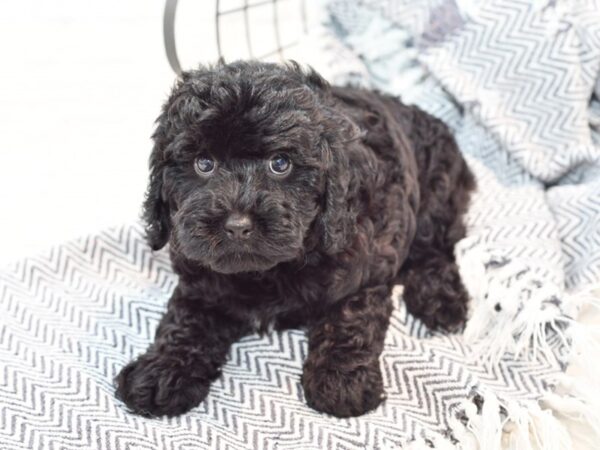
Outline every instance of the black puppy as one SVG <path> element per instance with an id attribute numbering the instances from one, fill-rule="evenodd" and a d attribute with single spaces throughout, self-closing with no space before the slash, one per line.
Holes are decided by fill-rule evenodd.
<path id="1" fill-rule="evenodd" d="M 145 208 L 148 241 L 154 250 L 169 242 L 172 265 L 180 279 L 149 350 L 124 368 L 117 378 L 117 395 L 135 412 L 149 416 L 182 414 L 202 402 L 212 381 L 218 377 L 232 343 L 250 333 L 274 325 L 276 329 L 307 327 L 310 350 L 303 369 L 302 384 L 307 402 L 312 408 L 341 417 L 360 415 L 378 406 L 384 397 L 379 359 L 392 309 L 390 295 L 394 283 L 404 284 L 404 297 L 408 310 L 433 328 L 457 329 L 465 320 L 468 300 L 453 257 L 453 245 L 465 234 L 462 219 L 474 181 L 447 127 L 435 118 L 392 97 L 360 89 L 331 87 L 313 70 L 304 71 L 295 63 L 285 66 L 255 62 L 238 62 L 187 72 L 173 90 L 159 118 L 150 163 L 151 173 Z"/>

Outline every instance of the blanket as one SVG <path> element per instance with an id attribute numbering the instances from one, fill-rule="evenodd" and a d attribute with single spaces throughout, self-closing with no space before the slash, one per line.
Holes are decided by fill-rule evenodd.
<path id="1" fill-rule="evenodd" d="M 572 320 L 584 302 L 598 303 L 589 293 L 600 279 L 600 130 L 599 123 L 600 89 L 600 4 L 596 1 L 558 2 L 525 2 L 509 0 L 474 2 L 446 0 L 414 1 L 333 1 L 328 2 L 328 26 L 319 39 L 326 56 L 316 63 L 335 84 L 352 83 L 394 94 L 444 120 L 453 130 L 462 151 L 477 178 L 479 187 L 467 216 L 468 236 L 455 249 L 462 274 L 472 297 L 471 317 L 460 340 L 470 346 L 477 361 L 506 362 L 526 371 L 533 370 L 539 352 L 551 354 L 557 373 L 538 377 L 549 385 L 535 403 L 523 401 L 519 380 L 504 377 L 509 389 L 480 384 L 474 389 L 502 408 L 486 431 L 471 423 L 466 426 L 474 432 L 476 443 L 458 442 L 464 447 L 499 448 L 504 425 L 517 422 L 523 435 L 508 443 L 510 448 L 529 448 L 534 445 L 551 448 L 572 447 L 560 424 L 541 426 L 538 407 L 559 390 L 565 367 L 576 359 L 587 362 L 590 392 L 569 395 L 569 400 L 589 402 L 578 406 L 578 415 L 598 430 L 600 409 L 596 377 L 598 367 L 591 364 L 598 353 L 598 329 L 585 329 Z M 476 407 L 479 414 L 485 414 L 484 402 Z M 456 417 L 460 412 L 451 408 L 446 414 Z M 552 417 L 547 410 L 544 419 L 550 424 Z M 510 413 L 517 403 L 523 410 Z M 584 345 L 588 351 L 573 350 Z"/>
<path id="2" fill-rule="evenodd" d="M 301 329 L 248 337 L 233 346 L 221 377 L 215 382 L 205 402 L 184 416 L 151 420 L 130 414 L 114 396 L 113 379 L 123 365 L 147 348 L 176 280 L 165 252 L 153 252 L 146 246 L 140 224 L 129 224 L 76 240 L 13 264 L 0 272 L 0 449 L 204 449 L 359 449 L 428 448 L 498 449 L 571 448 L 570 436 L 555 417 L 564 414 L 590 425 L 600 435 L 596 360 L 588 356 L 599 349 L 594 333 L 574 321 L 578 308 L 594 299 L 587 293 L 600 277 L 600 81 L 600 4 L 588 1 L 562 3 L 501 0 L 471 3 L 439 0 L 328 1 L 324 26 L 305 42 L 307 61 L 319 55 L 314 65 L 334 82 L 350 82 L 391 92 L 443 119 L 451 128 L 480 185 L 468 213 L 468 235 L 455 249 L 461 272 L 472 297 L 471 316 L 462 335 L 433 333 L 404 310 L 401 285 L 393 289 L 394 310 L 381 361 L 387 399 L 379 408 L 359 418 L 336 419 L 306 407 L 299 378 L 308 346 Z M 588 383 L 574 382 L 563 371 L 576 358 L 590 371 Z"/>
<path id="3" fill-rule="evenodd" d="M 467 360 L 471 349 L 456 337 L 430 333 L 422 324 L 407 314 L 399 298 L 402 289 L 394 290 L 395 309 L 381 362 L 388 399 L 380 408 L 360 418 L 338 419 L 320 414 L 306 406 L 300 383 L 302 363 L 307 351 L 305 333 L 295 330 L 247 337 L 233 346 L 221 377 L 212 386 L 206 401 L 185 416 L 169 419 L 149 419 L 133 415 L 114 396 L 113 378 L 124 364 L 147 348 L 176 280 L 166 252 L 152 253 L 145 242 L 141 225 L 119 227 L 54 248 L 47 253 L 18 262 L 1 273 L 0 280 L 1 303 L 0 324 L 0 449 L 172 449 L 226 448 L 235 449 L 395 448 L 409 436 L 419 436 L 423 427 L 444 432 L 447 428 L 447 413 L 469 397 L 483 384 L 505 392 L 534 399 L 545 390 L 544 378 L 557 372 L 552 360 L 541 354 L 533 365 L 502 360 L 498 365 Z"/>

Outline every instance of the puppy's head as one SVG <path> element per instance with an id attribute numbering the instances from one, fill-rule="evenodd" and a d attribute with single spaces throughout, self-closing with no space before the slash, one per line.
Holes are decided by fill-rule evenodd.
<path id="1" fill-rule="evenodd" d="M 321 247 L 324 252 L 335 253 L 342 248 L 353 225 L 354 216 L 345 203 L 350 180 L 347 158 L 343 150 L 345 143 L 356 137 L 356 127 L 332 107 L 328 84 L 313 71 L 303 71 L 295 64 L 283 66 L 253 62 L 237 62 L 189 72 L 179 81 L 165 105 L 153 137 L 155 144 L 150 160 L 150 180 L 144 208 L 148 239 L 152 248 L 159 249 L 169 242 L 172 250 L 217 272 L 230 273 L 267 270 L 282 262 L 302 257 L 308 245 Z"/>

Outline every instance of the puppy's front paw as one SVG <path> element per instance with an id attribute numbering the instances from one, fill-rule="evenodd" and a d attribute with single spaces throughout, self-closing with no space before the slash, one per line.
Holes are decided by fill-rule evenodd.
<path id="1" fill-rule="evenodd" d="M 376 408 L 385 398 L 381 373 L 378 362 L 368 366 L 361 366 L 347 372 L 338 371 L 334 365 L 323 367 L 316 367 L 306 364 L 303 372 L 302 383 L 307 404 L 314 409 L 323 412 L 339 417 L 351 417 L 361 415 Z"/>
<path id="2" fill-rule="evenodd" d="M 133 412 L 147 417 L 162 416 L 174 416 L 183 414 L 199 404 L 207 395 L 210 383 L 203 379 L 191 376 L 190 369 L 181 365 L 177 359 L 168 355 L 153 353 L 148 353 L 143 355 L 123 368 L 116 379 L 116 394 Z"/>

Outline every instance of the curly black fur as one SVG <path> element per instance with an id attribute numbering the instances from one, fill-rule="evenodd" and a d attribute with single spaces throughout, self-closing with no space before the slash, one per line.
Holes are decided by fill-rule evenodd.
<path id="1" fill-rule="evenodd" d="M 467 297 L 454 261 L 453 246 L 465 233 L 461 219 L 475 183 L 446 125 L 431 116 L 390 96 L 349 87 L 331 87 L 316 73 L 293 64 L 284 66 L 254 62 L 238 62 L 187 72 L 173 90 L 159 118 L 150 162 L 151 174 L 145 207 L 148 241 L 154 250 L 169 242 L 173 267 L 180 279 L 148 352 L 126 366 L 117 377 L 117 395 L 135 412 L 149 416 L 182 414 L 202 402 L 212 381 L 218 377 L 231 344 L 247 334 L 273 324 L 276 328 L 307 327 L 310 347 L 302 378 L 306 400 L 314 409 L 342 417 L 360 415 L 378 406 L 384 397 L 379 359 L 392 308 L 390 295 L 393 284 L 404 283 L 407 309 L 430 326 L 454 330 L 465 320 Z M 251 237 L 242 241 L 229 238 L 223 227 L 233 212 L 246 214 L 254 224 Z M 294 164 L 288 176 L 274 176 L 268 170 L 268 159 L 284 151 Z M 208 155 L 218 162 L 214 173 L 206 178 L 195 173 L 194 160 L 201 155 Z"/>

